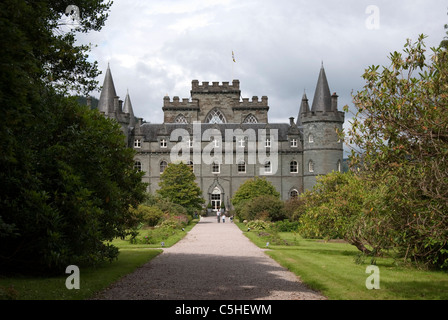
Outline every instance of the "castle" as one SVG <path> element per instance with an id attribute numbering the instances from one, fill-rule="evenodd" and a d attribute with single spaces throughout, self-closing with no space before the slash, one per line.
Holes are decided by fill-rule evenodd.
<path id="1" fill-rule="evenodd" d="M 343 144 L 336 131 L 342 131 L 345 115 L 338 108 L 336 94 L 331 95 L 323 65 L 319 75 L 313 101 L 310 109 L 306 93 L 302 98 L 296 122 L 292 116 L 287 123 L 270 123 L 268 119 L 269 104 L 267 96 L 247 98 L 241 98 L 240 82 L 236 79 L 230 82 L 201 82 L 193 79 L 189 98 L 180 99 L 176 96 L 171 100 L 167 95 L 163 99 L 164 122 L 160 124 L 145 123 L 143 119 L 135 117 L 128 92 L 124 102 L 117 96 L 110 68 L 107 69 L 97 109 L 107 117 L 115 119 L 120 123 L 127 140 L 128 146 L 136 149 L 135 167 L 144 172 L 143 181 L 149 183 L 148 192 L 156 192 L 161 174 L 170 162 L 183 161 L 191 167 L 196 176 L 196 181 L 203 192 L 204 199 L 215 209 L 223 205 L 231 209 L 230 199 L 245 180 L 258 176 L 263 176 L 273 184 L 284 200 L 294 197 L 305 190 L 311 189 L 316 182 L 316 176 L 342 170 L 343 154 Z"/>

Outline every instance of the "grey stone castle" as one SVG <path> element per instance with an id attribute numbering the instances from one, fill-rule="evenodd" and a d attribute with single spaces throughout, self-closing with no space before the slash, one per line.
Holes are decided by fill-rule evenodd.
<path id="1" fill-rule="evenodd" d="M 170 162 L 182 161 L 191 166 L 204 197 L 215 209 L 222 205 L 231 208 L 230 199 L 244 181 L 255 176 L 263 176 L 273 184 L 284 200 L 294 197 L 305 190 L 312 188 L 316 181 L 316 176 L 342 170 L 343 154 L 343 145 L 336 132 L 342 130 L 345 116 L 344 112 L 338 111 L 336 92 L 331 96 L 324 68 L 321 67 L 311 108 L 305 93 L 302 98 L 296 121 L 292 116 L 287 123 L 270 123 L 268 119 L 269 106 L 267 97 L 241 98 L 240 82 L 236 80 L 221 83 L 215 82 L 210 83 L 193 80 L 189 98 L 180 99 L 175 96 L 172 100 L 166 95 L 163 99 L 164 122 L 160 124 L 147 123 L 134 115 L 129 93 L 123 102 L 117 95 L 109 66 L 108 67 L 97 108 L 107 117 L 116 119 L 121 125 L 129 147 L 136 149 L 135 167 L 145 172 L 143 180 L 149 183 L 149 192 L 153 192 L 157 189 L 161 174 Z"/>

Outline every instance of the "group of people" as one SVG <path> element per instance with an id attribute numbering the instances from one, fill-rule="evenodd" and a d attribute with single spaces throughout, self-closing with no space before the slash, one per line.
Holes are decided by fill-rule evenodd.
<path id="1" fill-rule="evenodd" d="M 220 223 L 222 218 L 222 222 L 225 223 L 226 216 L 223 208 L 219 209 L 218 209 L 216 213 L 217 213 L 217 219 L 218 223 Z M 230 219 L 231 222 L 233 222 L 233 216 L 231 216 Z"/>

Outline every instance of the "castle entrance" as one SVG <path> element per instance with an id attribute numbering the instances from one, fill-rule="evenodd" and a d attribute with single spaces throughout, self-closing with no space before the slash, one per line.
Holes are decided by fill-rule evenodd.
<path id="1" fill-rule="evenodd" d="M 211 195 L 211 200 L 212 210 L 216 212 L 217 211 L 220 209 L 221 205 L 221 190 L 217 187 L 215 187 Z"/>

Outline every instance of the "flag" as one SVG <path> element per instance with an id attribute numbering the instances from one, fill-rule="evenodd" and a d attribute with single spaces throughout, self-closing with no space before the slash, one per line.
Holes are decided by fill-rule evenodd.
<path id="1" fill-rule="evenodd" d="M 232 56 L 233 62 L 236 62 L 234 55 L 234 53 L 232 50 Z"/>

